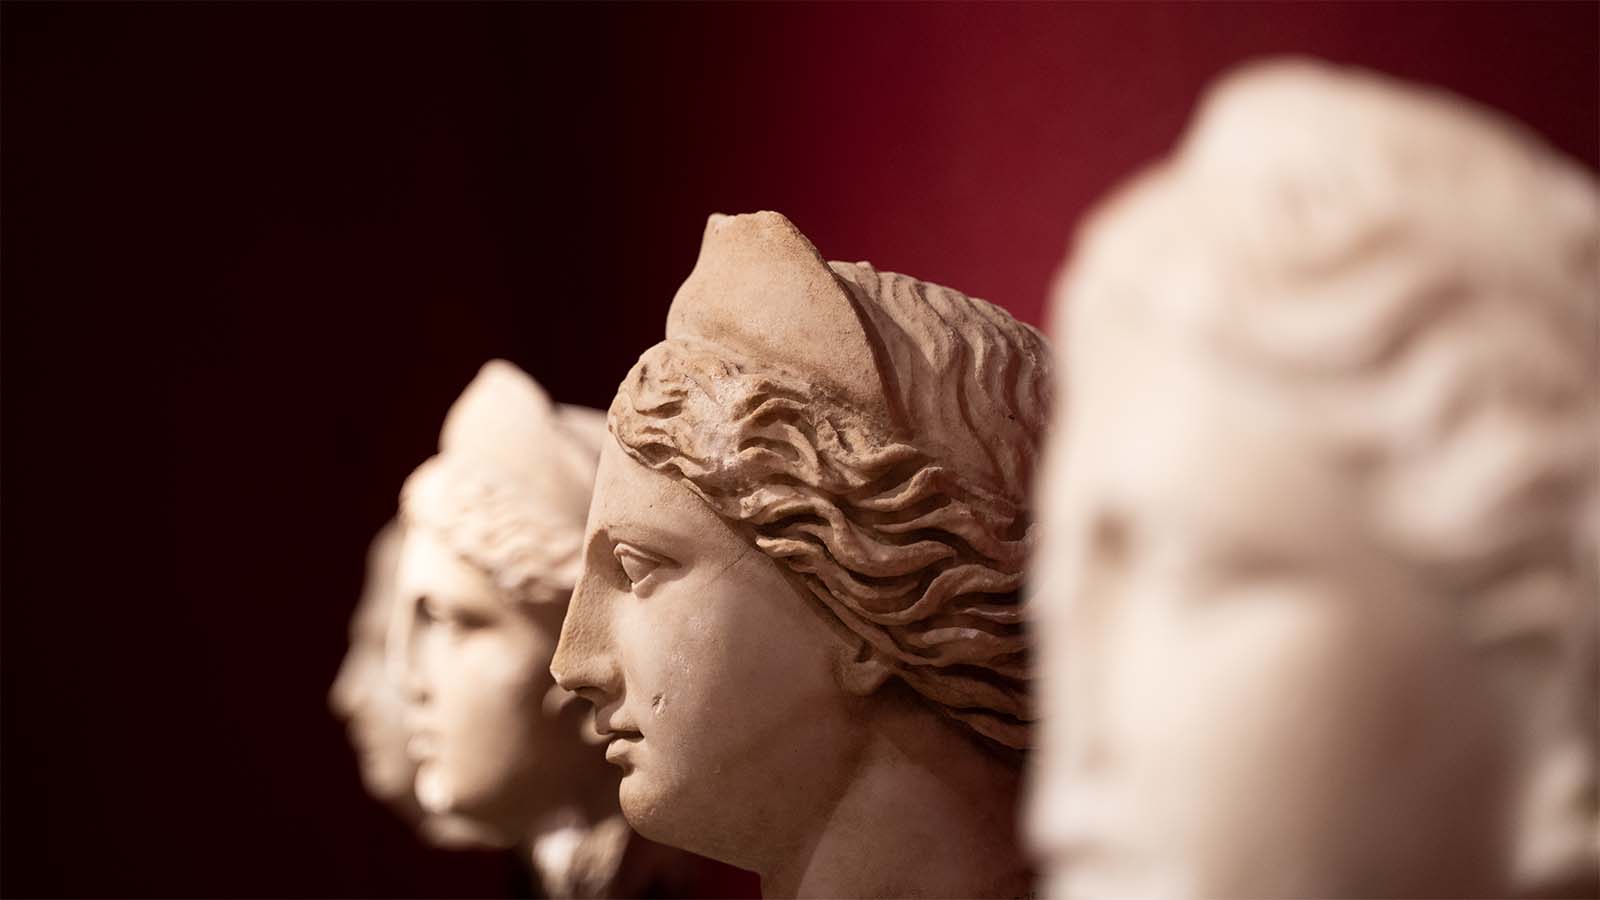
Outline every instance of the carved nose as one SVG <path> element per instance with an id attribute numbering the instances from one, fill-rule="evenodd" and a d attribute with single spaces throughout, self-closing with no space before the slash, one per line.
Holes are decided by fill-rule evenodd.
<path id="1" fill-rule="evenodd" d="M 610 662 L 609 655 L 592 642 L 571 636 L 565 627 L 550 667 L 551 673 L 560 688 L 589 700 L 599 706 L 613 693 L 616 685 L 615 668 Z"/>
<path id="2" fill-rule="evenodd" d="M 355 650 L 347 653 L 329 690 L 328 701 L 329 708 L 337 717 L 344 718 L 349 717 L 359 704 L 360 694 L 360 687 L 355 667 Z"/>
<path id="3" fill-rule="evenodd" d="M 416 628 L 416 600 L 403 597 L 397 600 L 385 639 L 384 656 L 384 678 L 408 701 L 416 702 L 426 699 L 425 683 L 414 655 L 417 641 Z"/>
<path id="4" fill-rule="evenodd" d="M 607 607 L 589 578 L 581 576 L 574 588 L 557 647 L 551 662 L 550 671 L 557 684 L 565 690 L 579 695 L 600 708 L 620 690 L 620 676 L 612 655 Z"/>

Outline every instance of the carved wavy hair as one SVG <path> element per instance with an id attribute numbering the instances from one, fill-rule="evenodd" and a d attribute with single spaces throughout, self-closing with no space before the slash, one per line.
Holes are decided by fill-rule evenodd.
<path id="1" fill-rule="evenodd" d="M 458 458 L 447 453 L 434 456 L 415 470 L 405 483 L 401 495 L 401 517 L 407 528 L 421 527 L 437 535 L 463 559 L 489 576 L 495 587 L 517 602 L 535 604 L 565 600 L 575 581 L 582 530 L 562 526 L 553 516 L 539 515 L 543 505 L 510 476 L 498 476 L 493 466 L 471 458 Z"/>
<path id="2" fill-rule="evenodd" d="M 1116 320 L 1132 328 L 1182 330 L 1220 357 L 1273 378 L 1326 439 L 1330 454 L 1372 500 L 1373 527 L 1395 552 L 1437 571 L 1485 568 L 1493 557 L 1582 533 L 1581 550 L 1594 554 L 1600 470 L 1600 389 L 1593 343 L 1600 321 L 1600 192 L 1594 179 L 1505 120 L 1441 94 L 1398 86 L 1376 76 L 1306 64 L 1281 63 L 1237 75 L 1214 94 L 1177 159 L 1147 175 L 1093 219 L 1060 302 L 1064 333 L 1081 335 L 1078 351 L 1095 353 L 1095 324 Z"/>
<path id="3" fill-rule="evenodd" d="M 1596 822 L 1600 631 L 1600 383 L 1595 349 L 1600 313 L 1600 184 L 1512 123 L 1451 98 L 1368 75 L 1304 64 L 1282 64 L 1238 75 L 1215 94 L 1179 157 L 1146 176 L 1093 218 L 1057 306 L 1079 362 L 1105 345 L 1103 330 L 1176 330 L 1214 362 L 1257 377 L 1319 437 L 1325 464 L 1342 478 L 1373 543 L 1471 610 L 1532 606 L 1561 610 L 1564 625 L 1536 644 L 1542 658 L 1561 667 L 1573 689 L 1560 713 L 1588 747 L 1583 771 L 1570 773 L 1575 798 L 1565 812 Z M 1469 637 L 1488 647 L 1524 618 L 1478 616 Z M 1591 840 L 1575 865 L 1593 874 L 1596 849 Z"/>
<path id="4" fill-rule="evenodd" d="M 1029 673 L 1019 593 L 1031 537 L 1025 490 L 951 467 L 915 441 L 814 385 L 814 380 L 736 358 L 725 348 L 695 341 L 668 341 L 646 351 L 622 384 L 608 416 L 612 433 L 632 459 L 681 481 L 722 517 L 748 528 L 757 547 L 785 568 L 842 623 L 878 650 L 900 679 L 940 711 L 1004 748 L 1021 749 L 1030 745 Z M 1025 446 L 1007 449 L 1030 459 L 1048 383 L 1042 338 L 997 310 L 974 314 L 994 321 L 979 362 L 960 354 L 949 384 L 919 386 L 925 392 L 947 391 L 939 402 L 954 406 L 982 387 L 978 370 L 1004 372 L 1011 383 L 993 406 L 1012 421 L 1027 422 Z M 982 304 L 949 291 L 961 304 Z"/>

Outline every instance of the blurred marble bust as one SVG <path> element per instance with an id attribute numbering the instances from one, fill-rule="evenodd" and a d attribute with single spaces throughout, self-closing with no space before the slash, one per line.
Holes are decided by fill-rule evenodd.
<path id="1" fill-rule="evenodd" d="M 414 795 L 415 765 L 408 752 L 409 731 L 406 721 L 406 704 L 386 665 L 386 638 L 397 595 L 396 574 L 404 534 L 398 520 L 390 520 L 371 541 L 366 561 L 366 572 L 361 594 L 349 625 L 349 645 L 329 694 L 330 709 L 345 725 L 356 757 L 361 780 L 368 793 L 413 827 L 427 843 L 446 848 L 464 848 L 482 845 L 483 838 L 473 823 L 451 816 L 424 814 Z"/>
<path id="2" fill-rule="evenodd" d="M 384 653 L 388 623 L 394 603 L 396 566 L 403 534 L 397 522 L 391 521 L 374 537 L 368 552 L 363 590 L 349 624 L 349 646 L 329 693 L 330 710 L 346 725 L 364 786 L 371 795 L 413 821 L 417 812 L 412 787 L 416 768 L 407 756 L 403 701 L 397 688 L 385 677 Z"/>
<path id="3" fill-rule="evenodd" d="M 531 379 L 507 362 L 489 362 L 450 410 L 442 430 L 439 453 L 413 472 L 401 494 L 401 516 L 405 535 L 399 551 L 388 657 L 393 679 L 403 687 L 410 755 L 416 767 L 415 791 L 425 814 L 469 820 L 494 844 L 522 846 L 544 892 L 559 897 L 606 896 L 615 888 L 631 833 L 616 809 L 616 775 L 604 762 L 580 707 L 556 690 L 547 670 L 577 568 L 577 557 L 604 419 L 597 411 L 553 404 Z"/>
<path id="4" fill-rule="evenodd" d="M 1029 832 L 1057 897 L 1595 896 L 1600 887 L 1600 815 L 1596 792 L 1597 724 L 1600 383 L 1596 347 L 1600 278 L 1600 199 L 1594 177 L 1512 122 L 1449 95 L 1360 71 L 1289 60 L 1244 68 L 1214 86 L 1174 156 L 1126 185 L 1089 220 L 1059 284 L 1053 312 L 1068 363 L 1039 492 L 1044 534 L 1037 565 L 1043 732 L 1036 757 Z"/>
<path id="5" fill-rule="evenodd" d="M 862 263 L 827 263 L 787 218 L 771 212 L 710 219 L 696 267 L 672 301 L 664 341 L 645 353 L 621 385 L 611 409 L 583 551 L 583 566 L 552 668 L 559 682 L 594 703 L 609 758 L 622 769 L 621 808 L 642 835 L 759 872 L 764 896 L 1019 896 L 1030 887 L 1014 828 L 1021 754 L 1029 744 L 1031 715 L 1019 590 L 1031 533 L 1027 481 L 1047 404 L 1049 353 L 1039 333 L 986 302 Z"/>

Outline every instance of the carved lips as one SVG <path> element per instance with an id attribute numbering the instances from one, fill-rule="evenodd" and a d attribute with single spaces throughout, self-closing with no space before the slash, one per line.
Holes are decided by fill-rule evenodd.
<path id="1" fill-rule="evenodd" d="M 623 763 L 631 749 L 643 741 L 642 735 L 637 732 L 631 732 L 614 736 L 606 747 L 605 757 L 608 762 L 626 769 L 633 766 Z"/>

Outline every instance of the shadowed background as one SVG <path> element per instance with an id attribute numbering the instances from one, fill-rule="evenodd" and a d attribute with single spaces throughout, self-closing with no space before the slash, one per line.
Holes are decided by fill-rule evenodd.
<path id="1" fill-rule="evenodd" d="M 501 895 L 515 889 L 514 863 L 501 854 L 427 852 L 361 791 L 351 750 L 324 703 L 359 587 L 366 542 L 391 514 L 404 475 L 431 453 L 444 410 L 488 357 L 514 360 L 561 400 L 604 408 L 633 359 L 659 337 L 672 291 L 691 268 L 706 214 L 772 208 L 788 213 L 828 258 L 861 259 L 987 297 L 1034 324 L 1076 219 L 1111 184 L 1162 153 L 1178 135 L 1201 85 L 1233 62 L 1267 52 L 1306 51 L 1445 86 L 1509 111 L 1592 169 L 1600 158 L 1600 5 L 1238 6 L 164 6 L 0 5 L 3 172 L 3 621 L 1 888 L 7 895 Z"/>

